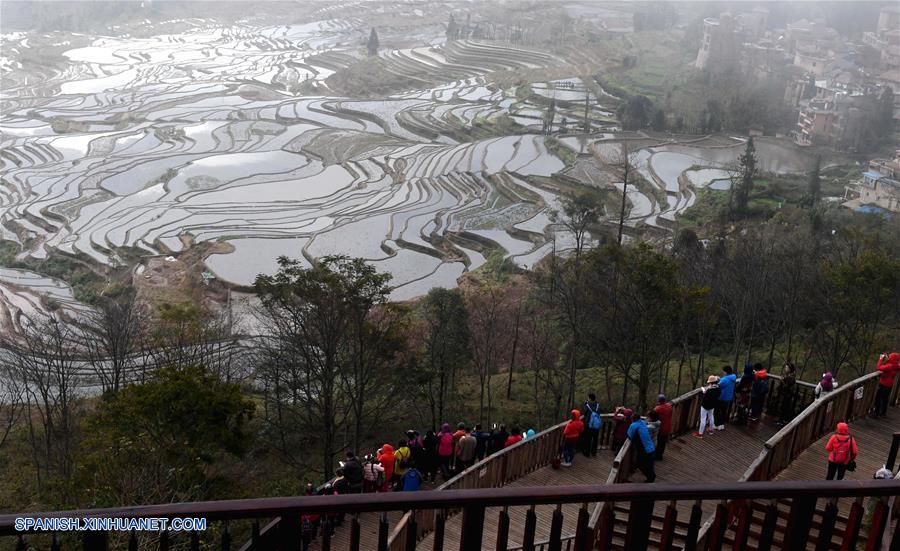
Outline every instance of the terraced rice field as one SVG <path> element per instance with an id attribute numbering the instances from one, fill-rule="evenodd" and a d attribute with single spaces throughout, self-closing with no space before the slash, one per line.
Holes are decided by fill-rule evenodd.
<path id="1" fill-rule="evenodd" d="M 493 85 L 490 74 L 565 65 L 557 56 L 504 43 L 467 40 L 445 42 L 440 25 L 423 25 L 412 47 L 382 49 L 377 62 L 389 76 L 412 84 L 409 89 L 374 99 L 343 97 L 332 90 L 336 78 L 365 59 L 363 44 L 369 30 L 364 21 L 334 18 L 294 25 L 222 27 L 203 19 L 186 21 L 187 31 L 148 37 L 76 37 L 85 46 L 66 48 L 66 37 L 39 36 L 61 50 L 60 64 L 29 71 L 16 57 L 31 48 L 29 33 L 3 34 L 4 56 L 0 63 L 4 84 L 0 130 L 0 239 L 18 244 L 20 259 L 44 259 L 56 252 L 105 266 L 133 264 L 135 255 L 176 255 L 201 242 L 228 242 L 207 256 L 206 266 L 229 284 L 248 285 L 258 273 L 274 271 L 279 254 L 311 261 L 328 253 L 358 256 L 393 274 L 394 299 L 418 297 L 432 287 L 453 287 L 462 273 L 482 265 L 490 249 L 500 250 L 523 266 L 531 266 L 552 249 L 565 250 L 567 238 L 553 229 L 549 211 L 560 207 L 556 195 L 528 182 L 530 177 L 548 177 L 566 168 L 563 161 L 547 149 L 541 129 L 548 102 L 557 103 L 552 131 L 562 130 L 562 117 L 578 124 L 589 88 L 577 77 L 528 85 L 527 92 Z M 735 159 L 741 145 L 714 150 L 668 144 L 645 150 L 644 176 L 670 196 L 667 207 L 636 189 L 630 192 L 630 223 L 656 225 L 659 218 L 670 220 L 694 200 L 690 187 L 679 183 L 679 175 L 694 164 L 716 166 Z M 15 317 L 51 297 L 67 308 L 77 308 L 65 284 L 7 270 L 0 277 L 0 324 L 15 327 Z M 594 131 L 613 130 L 612 109 L 593 98 L 590 107 Z M 472 129 L 497 123 L 507 116 L 516 130 L 498 137 L 476 137 Z M 590 142 L 610 138 L 611 134 L 595 134 L 588 138 L 564 138 L 573 151 L 590 156 Z M 778 166 L 791 168 L 787 157 Z"/>

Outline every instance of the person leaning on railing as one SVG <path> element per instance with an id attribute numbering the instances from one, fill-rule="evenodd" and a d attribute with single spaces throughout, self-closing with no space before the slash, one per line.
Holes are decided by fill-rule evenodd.
<path id="1" fill-rule="evenodd" d="M 886 415 L 891 392 L 893 388 L 898 372 L 900 372 L 900 353 L 895 352 L 889 355 L 885 353 L 881 354 L 877 364 L 877 368 L 879 375 L 878 388 L 876 392 L 874 411 L 873 417 L 878 418 Z"/>
<path id="2" fill-rule="evenodd" d="M 672 425 L 673 411 L 674 407 L 672 403 L 668 402 L 664 394 L 660 394 L 657 399 L 657 404 L 654 410 L 659 415 L 660 426 L 657 438 L 658 444 L 656 448 L 656 460 L 663 460 L 666 446 L 672 431 Z"/>

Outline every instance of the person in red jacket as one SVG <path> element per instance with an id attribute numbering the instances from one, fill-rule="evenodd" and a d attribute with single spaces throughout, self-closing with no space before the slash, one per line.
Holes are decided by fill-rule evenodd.
<path id="1" fill-rule="evenodd" d="M 563 459 L 562 466 L 571 467 L 580 439 L 582 433 L 584 429 L 584 424 L 581 420 L 581 412 L 574 408 L 571 412 L 572 416 L 564 428 L 564 444 Z"/>
<path id="2" fill-rule="evenodd" d="M 885 354 L 880 355 L 877 365 L 877 369 L 879 373 L 879 383 L 875 398 L 874 418 L 882 417 L 886 415 L 891 392 L 897 376 L 900 371 L 900 353 L 895 352 L 889 355 Z"/>
<path id="3" fill-rule="evenodd" d="M 389 444 L 385 444 L 379 451 L 377 458 L 384 470 L 385 481 L 381 488 L 377 491 L 386 492 L 390 490 L 392 477 L 394 476 L 395 456 L 394 448 Z"/>
<path id="4" fill-rule="evenodd" d="M 518 427 L 514 426 L 511 430 L 510 434 L 506 440 L 504 444 L 504 448 L 509 447 L 523 440 L 524 438 L 520 431 Z"/>
<path id="5" fill-rule="evenodd" d="M 658 404 L 654 409 L 659 416 L 660 425 L 657 437 L 656 456 L 656 460 L 662 460 L 665 448 L 672 431 L 673 403 L 667 401 L 665 395 L 661 394 L 658 397 Z"/>
<path id="6" fill-rule="evenodd" d="M 826 449 L 829 453 L 828 458 L 828 467 L 826 479 L 833 480 L 837 474 L 837 480 L 843 479 L 849 463 L 856 458 L 858 452 L 858 448 L 854 438 L 849 433 L 849 426 L 843 422 L 839 422 L 836 427 L 836 433 L 831 436 L 826 445 Z"/>

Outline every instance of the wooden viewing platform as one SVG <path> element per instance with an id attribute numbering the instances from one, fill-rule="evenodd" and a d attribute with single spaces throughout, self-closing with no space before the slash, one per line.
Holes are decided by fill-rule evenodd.
<path id="1" fill-rule="evenodd" d="M 348 520 L 330 537 L 320 534 L 315 549 L 440 550 L 497 550 L 586 551 L 590 549 L 742 549 L 855 549 L 857 543 L 875 551 L 888 526 L 894 528 L 891 550 L 900 548 L 900 506 L 889 508 L 900 492 L 900 481 L 871 481 L 872 473 L 900 446 L 898 384 L 893 390 L 888 417 L 877 420 L 866 418 L 873 402 L 878 375 L 873 373 L 848 383 L 826 398 L 813 402 L 803 397 L 804 407 L 794 420 L 780 429 L 765 420 L 746 427 L 733 426 L 701 440 L 689 436 L 697 425 L 700 393 L 694 390 L 674 400 L 673 438 L 657 468 L 657 484 L 641 484 L 642 475 L 634 473 L 634 455 L 627 443 L 614 458 L 609 449 L 613 424 L 605 421 L 598 458 L 576 457 L 572 468 L 554 469 L 547 465 L 559 454 L 563 423 L 485 459 L 432 491 L 341 496 L 321 496 L 178 504 L 118 509 L 50 513 L 57 516 L 204 516 L 211 522 L 220 522 L 215 549 L 237 549 L 230 540 L 228 523 L 253 522 L 253 536 L 240 549 L 299 549 L 299 515 L 304 512 L 344 512 Z M 859 468 L 843 482 L 826 482 L 824 443 L 838 420 L 848 420 L 860 447 Z M 177 540 L 185 548 L 200 549 L 201 534 L 139 535 L 164 550 Z M 83 549 L 109 549 L 110 537 L 104 533 L 87 533 L 83 540 Z M 15 535 L 11 525 L 15 515 L 0 516 L 0 536 Z M 779 380 L 773 377 L 770 401 L 777 399 Z M 127 548 L 138 549 L 138 534 L 132 534 Z M 26 536 L 19 536 L 17 548 L 27 549 Z M 864 523 L 863 504 L 871 511 Z"/>

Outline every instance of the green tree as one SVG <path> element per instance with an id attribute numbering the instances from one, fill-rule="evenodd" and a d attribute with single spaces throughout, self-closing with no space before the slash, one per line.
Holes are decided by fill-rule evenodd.
<path id="1" fill-rule="evenodd" d="M 647 127 L 650 122 L 652 115 L 652 103 L 650 99 L 645 96 L 640 95 L 636 95 L 628 98 L 617 110 L 617 115 L 624 129 L 629 130 L 636 130 Z"/>
<path id="2" fill-rule="evenodd" d="M 296 450 L 310 447 L 321 451 L 321 473 L 326 476 L 332 472 L 335 455 L 342 449 L 359 447 L 365 423 L 383 423 L 385 408 L 372 407 L 384 404 L 384 397 L 394 395 L 396 378 L 389 365 L 404 342 L 401 337 L 402 316 L 384 306 L 391 291 L 389 274 L 381 274 L 364 261 L 343 256 L 325 256 L 308 268 L 297 261 L 281 257 L 277 274 L 257 276 L 255 290 L 262 303 L 261 321 L 263 328 L 258 347 L 257 372 L 265 387 L 266 419 L 271 442 L 287 463 L 306 468 Z"/>
<path id="3" fill-rule="evenodd" d="M 843 366 L 853 367 L 855 376 L 862 375 L 868 368 L 868 363 L 876 354 L 892 344 L 893 338 L 883 333 L 890 326 L 897 328 L 896 313 L 900 307 L 900 262 L 888 252 L 876 250 L 869 246 L 854 255 L 832 254 L 823 263 L 825 285 L 821 295 L 824 299 L 819 310 L 819 322 L 815 332 L 816 356 L 836 377 Z"/>
<path id="4" fill-rule="evenodd" d="M 468 316 L 461 291 L 436 288 L 430 290 L 421 305 L 421 313 L 424 324 L 424 364 L 419 373 L 419 387 L 424 393 L 424 397 L 430 407 L 433 427 L 438 427 L 440 423 L 448 418 L 448 410 L 452 408 L 453 394 L 457 380 L 458 370 L 467 365 L 470 359 Z"/>
<path id="5" fill-rule="evenodd" d="M 251 436 L 246 425 L 254 410 L 254 404 L 242 395 L 238 385 L 223 382 L 203 367 L 193 366 L 185 368 L 165 367 L 155 371 L 150 380 L 143 384 L 126 386 L 116 393 L 106 395 L 88 422 L 87 451 L 81 473 L 88 493 L 86 497 L 91 506 L 115 506 L 208 499 L 233 491 L 233 481 L 222 487 L 218 483 L 224 483 L 220 462 L 227 456 L 240 457 L 247 451 Z"/>
<path id="6" fill-rule="evenodd" d="M 750 195 L 752 191 L 757 168 L 757 160 L 755 154 L 755 145 L 751 136 L 747 142 L 745 152 L 740 156 L 739 161 L 741 169 L 741 178 L 736 192 L 737 210 L 742 213 L 747 211 Z"/>
<path id="7" fill-rule="evenodd" d="M 589 286 L 596 289 L 615 289 L 614 292 L 598 293 L 583 297 L 587 318 L 591 320 L 590 331 L 585 337 L 603 349 L 614 367 L 620 371 L 625 383 L 622 388 L 623 403 L 627 398 L 629 385 L 636 385 L 639 407 L 646 407 L 652 382 L 659 378 L 672 353 L 682 296 L 677 276 L 677 262 L 642 243 L 634 247 L 621 247 L 613 245 L 591 251 L 585 258 L 588 273 L 593 277 Z"/>
<path id="8" fill-rule="evenodd" d="M 603 212 L 603 206 L 595 195 L 588 193 L 582 193 L 563 200 L 563 216 L 559 222 L 573 237 L 575 242 L 575 257 L 577 261 L 587 245 L 589 229 L 597 224 Z M 554 218 L 559 219 L 558 213 L 554 213 Z"/>

